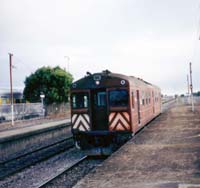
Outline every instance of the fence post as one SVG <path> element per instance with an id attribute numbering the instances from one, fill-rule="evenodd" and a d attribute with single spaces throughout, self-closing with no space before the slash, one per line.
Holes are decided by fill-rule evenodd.
<path id="1" fill-rule="evenodd" d="M 25 103 L 23 103 L 23 107 L 22 110 L 23 108 L 22 116 L 22 120 L 24 120 L 25 112 Z"/>

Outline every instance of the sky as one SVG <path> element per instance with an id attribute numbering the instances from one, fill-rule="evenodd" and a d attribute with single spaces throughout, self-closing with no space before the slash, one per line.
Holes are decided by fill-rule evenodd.
<path id="1" fill-rule="evenodd" d="M 84 76 L 87 71 L 94 73 L 107 69 L 113 72 L 139 77 L 160 87 L 163 94 L 179 94 L 187 92 L 187 75 L 189 72 L 189 62 L 192 62 L 194 91 L 200 90 L 200 42 L 199 38 L 200 34 L 200 0 L 83 0 L 0 0 L 0 88 L 9 88 L 9 60 L 8 53 L 13 53 L 13 87 L 23 89 L 25 78 L 42 66 L 59 66 L 70 72 L 76 80 Z"/>

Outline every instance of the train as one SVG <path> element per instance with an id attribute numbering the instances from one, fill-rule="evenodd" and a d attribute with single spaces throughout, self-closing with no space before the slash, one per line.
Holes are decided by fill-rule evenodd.
<path id="1" fill-rule="evenodd" d="M 108 70 L 92 74 L 89 72 L 82 78 L 72 83 L 70 90 L 71 106 L 71 129 L 76 147 L 91 155 L 109 155 L 121 145 L 131 138 L 147 124 L 161 113 L 161 92 L 160 88 L 139 78 L 132 76 L 128 76 L 116 73 L 113 73 Z"/>

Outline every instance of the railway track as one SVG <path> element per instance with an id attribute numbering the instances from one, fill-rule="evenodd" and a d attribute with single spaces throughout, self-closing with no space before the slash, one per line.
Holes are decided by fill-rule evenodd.
<path id="1" fill-rule="evenodd" d="M 88 156 L 85 156 L 83 157 L 78 160 L 77 160 L 68 167 L 63 168 L 63 170 L 59 172 L 56 174 L 55 174 L 47 180 L 43 182 L 40 183 L 37 187 L 37 188 L 41 188 L 48 187 L 48 185 L 53 183 L 53 181 L 54 181 L 66 173 L 74 168 L 81 163 L 87 159 L 88 159 Z"/>
<path id="2" fill-rule="evenodd" d="M 55 174 L 51 177 L 45 181 L 44 182 L 40 182 L 42 183 L 36 187 L 39 188 L 57 187 L 69 187 L 64 185 L 63 184 L 62 180 L 59 179 L 64 179 L 67 177 L 63 177 L 61 176 L 65 176 L 70 171 L 77 167 L 80 163 L 82 163 L 86 160 L 90 160 L 90 157 L 86 156 L 85 156 L 83 157 L 78 160 L 77 160 L 69 166 L 65 168 L 61 169 L 63 170 L 61 171 L 56 174 Z M 135 140 L 148 126 L 146 126 L 138 132 L 133 139 Z"/>
<path id="3" fill-rule="evenodd" d="M 0 180 L 6 177 L 14 174 L 19 172 L 24 169 L 30 166 L 48 159 L 49 158 L 62 152 L 73 147 L 74 147 L 73 138 L 72 136 L 54 143 L 44 147 L 42 147 L 34 151 L 27 153 L 24 154 L 6 161 L 0 163 Z"/>
<path id="4" fill-rule="evenodd" d="M 4 178 L 15 174 L 30 166 L 40 162 L 44 161 L 53 156 L 73 147 L 73 141 L 72 137 L 70 137 L 50 145 L 31 152 L 29 153 L 24 154 L 20 156 L 7 161 L 1 162 L 0 165 L 0 180 L 4 179 Z M 53 182 L 53 181 L 74 168 L 89 157 L 86 156 L 77 161 L 69 167 L 67 167 L 49 179 L 42 183 L 37 187 L 46 187 Z M 141 135 L 142 130 L 138 132 L 137 137 L 140 133 Z M 45 152 L 45 155 L 41 154 Z M 58 146 L 59 150 L 56 149 Z M 171 102 L 173 101 L 169 101 L 167 103 Z"/>

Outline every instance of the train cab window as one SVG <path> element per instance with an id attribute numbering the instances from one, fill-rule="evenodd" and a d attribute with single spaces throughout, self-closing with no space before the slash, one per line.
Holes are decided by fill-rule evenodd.
<path id="1" fill-rule="evenodd" d="M 97 100 L 96 105 L 99 106 L 106 106 L 106 92 L 98 92 L 97 95 Z"/>
<path id="2" fill-rule="evenodd" d="M 109 103 L 111 107 L 117 107 L 124 106 L 128 106 L 128 91 L 124 89 L 115 89 L 117 90 L 113 90 L 109 92 Z"/>
<path id="3" fill-rule="evenodd" d="M 88 94 L 86 93 L 75 93 L 77 94 L 72 94 L 72 108 L 75 109 L 87 108 L 88 106 Z"/>

